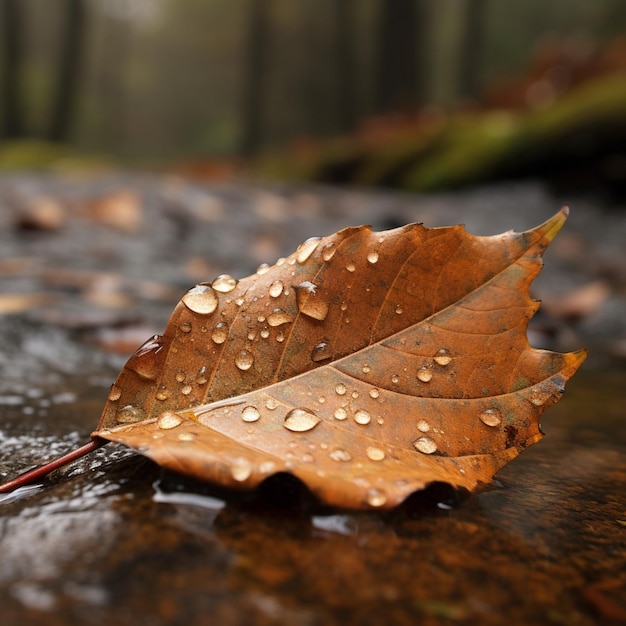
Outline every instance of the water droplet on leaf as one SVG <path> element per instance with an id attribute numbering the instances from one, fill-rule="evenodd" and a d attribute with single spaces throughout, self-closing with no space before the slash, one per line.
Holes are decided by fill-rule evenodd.
<path id="1" fill-rule="evenodd" d="M 446 366 L 451 362 L 452 358 L 448 350 L 443 348 L 438 351 L 434 357 L 434 361 L 438 364 L 442 366 Z"/>
<path id="2" fill-rule="evenodd" d="M 479 417 L 482 422 L 488 426 L 493 427 L 498 426 L 501 422 L 501 413 L 499 409 L 495 408 L 491 408 L 482 412 Z"/>
<path id="3" fill-rule="evenodd" d="M 195 313 L 202 315 L 207 315 L 213 313 L 219 304 L 219 300 L 217 295 L 212 287 L 207 285 L 198 285 L 191 289 L 182 297 L 182 301 L 188 309 Z"/>
<path id="4" fill-rule="evenodd" d="M 243 371 L 249 370 L 252 366 L 254 361 L 254 356 L 249 351 L 244 349 L 237 354 L 235 358 L 235 363 L 238 368 Z"/>
<path id="5" fill-rule="evenodd" d="M 160 353 L 163 346 L 162 341 L 163 338 L 159 335 L 155 335 L 139 347 L 128 361 L 126 367 L 136 373 L 143 378 L 150 380 L 156 379 L 161 369 L 161 360 Z"/>
<path id="6" fill-rule="evenodd" d="M 312 350 L 311 355 L 311 360 L 315 362 L 319 362 L 328 359 L 332 357 L 332 353 L 327 343 L 321 342 L 316 345 Z"/>
<path id="7" fill-rule="evenodd" d="M 346 451 L 342 449 L 337 449 L 330 452 L 329 456 L 332 460 L 340 462 L 347 462 L 352 459 L 351 455 Z"/>
<path id="8" fill-rule="evenodd" d="M 382 449 L 375 447 L 368 447 L 366 450 L 366 454 L 370 460 L 377 461 L 382 461 L 385 457 L 385 453 Z"/>
<path id="9" fill-rule="evenodd" d="M 110 392 L 108 396 L 109 401 L 114 401 L 118 400 L 121 396 L 122 391 L 121 391 L 120 387 L 114 384 L 111 387 Z"/>
<path id="10" fill-rule="evenodd" d="M 304 408 L 295 408 L 288 412 L 284 419 L 283 426 L 289 430 L 295 432 L 305 432 L 313 429 L 321 420 L 315 413 L 308 409 Z"/>
<path id="11" fill-rule="evenodd" d="M 428 366 L 424 366 L 419 369 L 416 376 L 421 381 L 425 383 L 430 382 L 433 376 L 432 372 Z"/>
<path id="12" fill-rule="evenodd" d="M 431 454 L 437 451 L 437 446 L 435 442 L 430 438 L 425 436 L 419 438 L 413 442 L 414 447 L 419 451 L 425 454 Z"/>
<path id="13" fill-rule="evenodd" d="M 297 248 L 296 253 L 296 258 L 297 262 L 301 264 L 307 261 L 310 257 L 317 247 L 321 239 L 320 237 L 311 237 L 304 242 Z"/>
<path id="14" fill-rule="evenodd" d="M 370 506 L 377 507 L 383 506 L 386 503 L 387 499 L 385 492 L 379 489 L 368 489 L 366 496 L 367 502 Z"/>
<path id="15" fill-rule="evenodd" d="M 178 426 L 182 423 L 183 419 L 176 414 L 168 411 L 163 413 L 158 417 L 157 424 L 159 428 L 165 430 L 172 429 Z"/>
<path id="16" fill-rule="evenodd" d="M 328 302 L 322 297 L 318 290 L 317 286 L 309 281 L 304 281 L 295 287 L 296 295 L 296 301 L 300 312 L 307 316 L 320 321 L 324 320 L 328 314 L 329 306 Z"/>
<path id="17" fill-rule="evenodd" d="M 341 421 L 346 419 L 347 417 L 347 411 L 343 408 L 339 407 L 341 408 L 337 408 L 334 412 L 334 418 Z"/>
<path id="18" fill-rule="evenodd" d="M 129 404 L 121 408 L 116 414 L 116 421 L 119 423 L 133 423 L 141 421 L 146 418 L 146 414 L 144 409 L 138 406 Z"/>
<path id="19" fill-rule="evenodd" d="M 330 261 L 333 257 L 336 251 L 335 243 L 331 241 L 325 244 L 322 250 L 322 257 L 325 262 Z"/>
<path id="20" fill-rule="evenodd" d="M 229 331 L 227 322 L 222 321 L 217 324 L 214 328 L 211 337 L 213 342 L 219 345 L 225 342 L 228 337 Z"/>
<path id="21" fill-rule="evenodd" d="M 355 422 L 361 425 L 365 425 L 370 423 L 371 419 L 371 415 L 366 410 L 361 409 L 356 411 L 354 418 Z"/>
<path id="22" fill-rule="evenodd" d="M 243 458 L 236 458 L 233 462 L 230 468 L 231 474 L 234 479 L 239 482 L 242 482 L 246 480 L 251 476 L 252 472 L 252 467 L 249 461 Z"/>
<path id="23" fill-rule="evenodd" d="M 293 316 L 282 309 L 276 307 L 270 314 L 267 318 L 267 323 L 272 327 L 276 327 L 293 321 Z"/>
<path id="24" fill-rule="evenodd" d="M 184 333 L 188 333 L 192 331 L 192 327 L 191 323 L 187 321 L 184 321 L 179 324 L 179 330 Z"/>
<path id="25" fill-rule="evenodd" d="M 270 286 L 269 291 L 269 295 L 274 298 L 279 297 L 283 292 L 284 286 L 281 280 L 275 280 Z"/>
<path id="26" fill-rule="evenodd" d="M 430 431 L 430 425 L 426 420 L 422 419 L 420 420 L 419 420 L 417 424 L 417 428 L 420 432 L 424 432 L 425 433 Z"/>
<path id="27" fill-rule="evenodd" d="M 338 383 L 335 388 L 335 392 L 339 395 L 345 395 L 347 391 L 347 390 L 346 386 L 342 383 Z"/>
<path id="28" fill-rule="evenodd" d="M 367 256 L 367 261 L 373 264 L 374 264 L 378 261 L 379 257 L 379 255 L 377 251 L 370 251 Z"/>
<path id="29" fill-rule="evenodd" d="M 227 274 L 222 274 L 217 277 L 212 283 L 212 288 L 217 291 L 223 293 L 228 293 L 234 290 L 238 284 L 238 280 Z"/>
<path id="30" fill-rule="evenodd" d="M 254 422 L 258 420 L 261 416 L 259 410 L 255 406 L 249 405 L 244 407 L 242 411 L 242 420 L 245 422 Z"/>

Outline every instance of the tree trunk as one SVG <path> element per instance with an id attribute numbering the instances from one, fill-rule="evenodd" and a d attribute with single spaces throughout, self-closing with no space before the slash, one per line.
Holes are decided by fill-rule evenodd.
<path id="1" fill-rule="evenodd" d="M 22 137 L 24 132 L 22 113 L 22 95 L 20 87 L 20 71 L 22 60 L 22 14 L 19 0 L 0 0 L 0 30 L 3 39 L 2 48 L 0 79 L 0 97 L 2 97 L 2 118 L 0 124 L 0 137 L 7 139 Z"/>
<path id="2" fill-rule="evenodd" d="M 61 39 L 61 45 L 56 86 L 56 92 L 54 96 L 49 131 L 49 139 L 53 141 L 66 141 L 70 135 L 71 127 L 75 120 L 76 103 L 77 99 L 85 30 L 86 12 L 84 0 L 65 0 L 65 27 Z"/>
<path id="3" fill-rule="evenodd" d="M 268 61 L 270 30 L 269 0 L 251 0 L 246 43 L 247 47 L 245 59 L 246 66 L 244 74 L 242 136 L 240 150 L 243 155 L 252 155 L 258 152 L 262 144 L 263 138 L 264 107 Z"/>
<path id="4" fill-rule="evenodd" d="M 478 96 L 480 92 L 481 55 L 485 21 L 484 17 L 486 0 L 466 0 L 465 5 L 463 28 L 461 34 L 461 39 L 459 47 L 458 78 L 459 95 L 463 97 L 474 98 Z"/>
<path id="5" fill-rule="evenodd" d="M 355 53 L 353 31 L 355 27 L 354 12 L 355 7 L 354 0 L 334 0 L 334 19 L 335 23 L 334 40 L 334 49 L 336 84 L 335 88 L 336 98 L 336 121 L 338 130 L 342 132 L 349 131 L 355 126 L 357 115 L 356 80 Z"/>
<path id="6" fill-rule="evenodd" d="M 423 101 L 423 81 L 424 55 L 420 53 L 425 29 L 425 0 L 382 0 L 377 42 L 378 48 L 376 73 L 375 106 L 378 113 L 383 113 L 395 110 L 412 110 Z"/>

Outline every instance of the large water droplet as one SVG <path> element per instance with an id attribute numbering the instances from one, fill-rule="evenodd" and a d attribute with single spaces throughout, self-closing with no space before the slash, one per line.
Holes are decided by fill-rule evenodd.
<path id="1" fill-rule="evenodd" d="M 217 277 L 212 283 L 212 287 L 217 291 L 223 293 L 228 293 L 234 290 L 238 283 L 238 280 L 227 274 L 222 274 Z"/>
<path id="2" fill-rule="evenodd" d="M 395 384 L 397 384 L 399 381 L 399 377 L 397 374 L 393 374 L 391 377 L 391 382 Z"/>
<path id="3" fill-rule="evenodd" d="M 295 287 L 296 295 L 296 299 L 299 311 L 303 314 L 320 321 L 324 320 L 328 314 L 329 306 L 328 302 L 322 297 L 316 285 L 309 281 L 304 281 Z"/>
<path id="4" fill-rule="evenodd" d="M 177 382 L 181 382 L 181 383 L 185 381 L 186 375 L 184 371 L 182 370 L 178 370 L 175 375 L 175 379 Z"/>
<path id="5" fill-rule="evenodd" d="M 252 366 L 254 361 L 254 356 L 249 351 L 244 349 L 237 354 L 235 358 L 235 363 L 238 368 L 243 371 L 249 370 Z"/>
<path id="6" fill-rule="evenodd" d="M 308 409 L 304 408 L 295 408 L 288 412 L 284 419 L 283 426 L 289 430 L 295 432 L 305 432 L 314 428 L 321 420 L 315 413 Z"/>
<path id="7" fill-rule="evenodd" d="M 311 237 L 304 242 L 297 248 L 296 253 L 296 259 L 298 263 L 303 263 L 307 261 L 310 257 L 317 247 L 321 239 L 320 237 Z"/>
<path id="8" fill-rule="evenodd" d="M 423 367 L 419 369 L 416 376 L 421 381 L 425 383 L 430 382 L 433 376 L 431 369 L 427 366 L 423 366 Z"/>
<path id="9" fill-rule="evenodd" d="M 437 451 L 437 446 L 435 442 L 429 437 L 424 436 L 419 438 L 413 442 L 414 447 L 419 451 L 425 454 L 431 454 Z"/>
<path id="10" fill-rule="evenodd" d="M 165 430 L 172 429 L 178 426 L 182 423 L 183 419 L 181 417 L 174 413 L 168 411 L 163 413 L 158 417 L 157 424 L 159 428 Z"/>
<path id="11" fill-rule="evenodd" d="M 293 321 L 293 316 L 282 309 L 276 308 L 267 316 L 267 323 L 272 327 L 276 327 Z"/>
<path id="12" fill-rule="evenodd" d="M 311 353 L 311 361 L 318 362 L 326 360 L 332 357 L 332 353 L 328 344 L 324 342 L 321 342 L 314 346 Z"/>
<path id="13" fill-rule="evenodd" d="M 349 272 L 354 272 L 356 268 L 355 264 L 352 262 L 348 262 L 346 265 L 346 270 Z"/>
<path id="14" fill-rule="evenodd" d="M 138 348 L 128 361 L 126 367 L 135 372 L 141 377 L 149 380 L 153 380 L 157 377 L 161 370 L 161 359 L 160 355 L 163 345 L 163 338 L 159 335 L 154 335 Z"/>
<path id="15" fill-rule="evenodd" d="M 372 263 L 373 264 L 377 262 L 379 258 L 379 255 L 377 251 L 373 250 L 368 253 L 367 258 L 368 262 Z"/>
<path id="16" fill-rule="evenodd" d="M 192 391 L 192 386 L 190 385 L 186 385 L 182 387 L 181 392 L 182 394 L 186 396 L 190 394 Z"/>
<path id="17" fill-rule="evenodd" d="M 244 407 L 242 411 L 242 420 L 245 422 L 254 422 L 260 419 L 261 414 L 255 406 L 249 405 Z"/>
<path id="18" fill-rule="evenodd" d="M 221 344 L 225 342 L 228 337 L 229 332 L 228 325 L 225 321 L 217 323 L 213 330 L 211 337 L 214 343 Z"/>
<path id="19" fill-rule="evenodd" d="M 385 457 L 385 453 L 382 449 L 375 447 L 368 447 L 366 450 L 366 454 L 370 460 L 377 461 L 382 461 Z"/>
<path id="20" fill-rule="evenodd" d="M 129 404 L 123 407 L 117 411 L 116 416 L 116 421 L 119 423 L 133 423 L 141 421 L 146 418 L 146 413 L 144 409 L 138 406 Z"/>
<path id="21" fill-rule="evenodd" d="M 216 309 L 219 303 L 218 297 L 213 288 L 207 285 L 197 285 L 191 289 L 183 296 L 182 301 L 188 309 L 195 313 L 202 315 L 207 315 L 213 313 Z"/>
<path id="22" fill-rule="evenodd" d="M 379 398 L 380 393 L 378 389 L 374 388 L 372 388 L 371 390 L 370 388 L 369 394 L 371 398 L 375 399 Z"/>
<path id="23" fill-rule="evenodd" d="M 482 422 L 488 426 L 493 427 L 500 425 L 502 419 L 500 410 L 496 408 L 487 409 L 480 414 L 479 417 Z"/>
<path id="24" fill-rule="evenodd" d="M 251 476 L 252 472 L 252 466 L 249 461 L 243 458 L 236 458 L 232 463 L 230 469 L 232 477 L 238 482 L 242 482 L 246 480 Z"/>
<path id="25" fill-rule="evenodd" d="M 342 383 L 338 383 L 335 388 L 335 392 L 339 395 L 345 395 L 347 391 L 347 390 L 346 386 Z"/>
<path id="26" fill-rule="evenodd" d="M 383 490 L 377 489 L 372 488 L 367 491 L 366 495 L 366 499 L 368 504 L 373 507 L 379 507 L 384 505 L 387 501 L 387 496 Z"/>
<path id="27" fill-rule="evenodd" d="M 263 263 L 257 268 L 256 272 L 258 275 L 262 275 L 266 273 L 270 270 L 271 266 L 267 263 Z"/>
<path id="28" fill-rule="evenodd" d="M 269 295 L 274 298 L 278 297 L 283 293 L 284 285 L 281 280 L 276 280 L 270 285 L 269 290 Z"/>
<path id="29" fill-rule="evenodd" d="M 352 459 L 351 455 L 346 451 L 342 449 L 337 449 L 330 452 L 329 456 L 332 460 L 340 462 L 346 462 Z"/>
<path id="30" fill-rule="evenodd" d="M 452 358 L 448 350 L 443 348 L 436 353 L 434 357 L 434 361 L 438 364 L 442 366 L 446 366 L 451 362 Z"/>
<path id="31" fill-rule="evenodd" d="M 330 241 L 323 246 L 322 251 L 322 259 L 326 262 L 330 261 L 333 257 L 336 251 L 336 247 L 334 242 Z"/>
<path id="32" fill-rule="evenodd" d="M 361 425 L 365 425 L 370 423 L 371 419 L 371 415 L 366 410 L 360 409 L 355 412 L 354 418 L 355 422 Z"/>

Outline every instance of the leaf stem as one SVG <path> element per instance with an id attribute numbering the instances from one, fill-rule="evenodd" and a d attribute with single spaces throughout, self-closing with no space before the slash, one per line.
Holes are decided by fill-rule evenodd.
<path id="1" fill-rule="evenodd" d="M 45 477 L 53 471 L 82 457 L 106 445 L 109 441 L 95 436 L 90 442 L 54 460 L 34 468 L 25 472 L 13 479 L 0 485 L 0 494 L 9 492 L 23 486 L 31 484 Z"/>

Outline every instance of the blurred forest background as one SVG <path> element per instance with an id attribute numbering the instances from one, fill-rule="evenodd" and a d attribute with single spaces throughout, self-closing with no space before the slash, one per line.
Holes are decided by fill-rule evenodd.
<path id="1" fill-rule="evenodd" d="M 221 175 L 246 163 L 263 174 L 288 178 L 393 186 L 426 190 L 519 173 L 532 175 L 565 158 L 569 177 L 578 178 L 577 168 L 593 163 L 593 176 L 622 185 L 626 177 L 626 3 L 622 0 L 435 0 L 0 0 L 0 167 L 46 165 L 62 155 L 86 155 L 118 163 L 148 166 L 176 165 L 203 176 Z"/>

